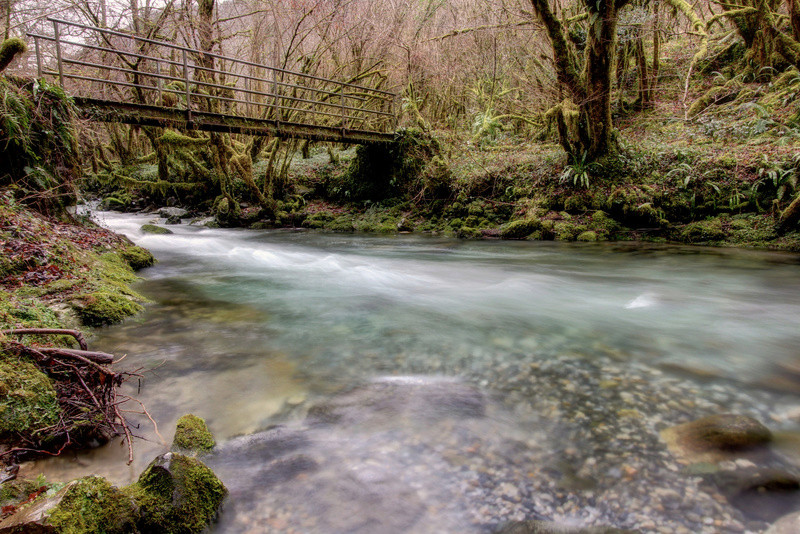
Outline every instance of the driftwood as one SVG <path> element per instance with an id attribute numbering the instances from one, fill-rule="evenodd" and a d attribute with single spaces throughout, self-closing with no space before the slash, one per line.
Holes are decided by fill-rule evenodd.
<path id="1" fill-rule="evenodd" d="M 81 360 L 86 359 L 98 364 L 112 364 L 114 361 L 114 355 L 102 352 L 61 348 L 43 347 L 31 347 L 43 354 L 50 355 L 54 355 Z"/>

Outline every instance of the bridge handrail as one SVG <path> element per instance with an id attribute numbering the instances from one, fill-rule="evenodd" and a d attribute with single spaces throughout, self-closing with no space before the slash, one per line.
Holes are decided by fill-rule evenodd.
<path id="1" fill-rule="evenodd" d="M 185 112 L 187 126 L 192 127 L 194 115 L 201 114 L 206 117 L 220 111 L 225 115 L 244 119 L 273 120 L 276 124 L 289 121 L 302 125 L 327 129 L 340 128 L 344 132 L 354 128 L 377 134 L 389 131 L 396 125 L 396 94 L 354 83 L 331 79 L 195 49 L 185 46 L 50 17 L 54 32 L 52 36 L 28 33 L 34 40 L 38 74 L 56 77 L 63 87 L 66 79 L 98 85 L 94 86 L 78 85 L 74 96 L 124 107 L 131 97 L 119 92 L 120 87 L 133 91 L 134 102 L 171 108 Z M 44 55 L 43 42 L 54 43 L 54 48 Z M 68 32 L 62 26 L 77 28 L 86 32 Z M 137 42 L 150 43 L 153 48 L 143 49 Z M 95 99 L 98 89 L 104 96 L 110 89 L 111 95 Z M 51 58 L 44 66 L 43 57 Z M 108 59 L 102 59 L 102 54 L 109 54 Z"/>
<path id="2" fill-rule="evenodd" d="M 393 113 L 376 110 L 365 110 L 361 108 L 327 102 L 320 100 L 313 100 L 237 87 L 236 91 L 250 94 L 284 99 L 292 101 L 313 104 L 354 111 L 365 111 L 371 114 L 393 117 Z M 159 73 L 147 72 L 116 66 L 62 58 L 62 62 L 84 66 L 106 69 L 113 71 L 131 74 L 138 74 L 162 80 L 184 82 L 183 78 Z M 61 39 L 61 43 L 102 51 L 105 51 L 147 59 L 154 59 L 153 57 L 140 54 L 68 41 Z M 254 105 L 271 107 L 273 105 L 237 99 L 228 98 L 217 95 L 213 99 Z M 208 87 L 225 90 L 231 88 L 224 85 L 198 80 L 192 80 L 193 85 Z M 105 79 L 64 73 L 65 77 L 87 81 L 109 82 Z M 303 89 L 330 96 L 340 96 L 340 93 L 311 87 L 303 87 Z M 114 84 L 150 90 L 154 90 L 152 86 L 141 85 L 128 82 L 115 81 Z M 56 42 L 54 37 L 30 33 L 30 37 Z M 369 99 L 353 95 L 344 95 L 345 99 L 365 102 Z M 245 78 L 258 81 L 266 81 L 260 78 L 246 75 L 234 74 L 240 78 Z M 166 87 L 162 87 L 160 91 L 180 94 L 184 92 Z M 56 76 L 60 74 L 56 71 L 42 69 L 41 73 Z M 166 59 L 159 59 L 165 63 L 182 66 L 182 63 Z M 285 87 L 295 87 L 292 83 L 274 82 Z M 198 66 L 193 67 L 199 70 L 213 70 Z M 198 93 L 191 93 L 197 96 L 209 97 Z M 273 80 L 266 80 L 271 84 Z M 339 116 L 334 114 L 327 114 L 333 116 Z M 314 111 L 323 114 L 327 113 Z"/>
<path id="3" fill-rule="evenodd" d="M 330 79 L 281 68 L 222 55 L 211 52 L 207 52 L 164 41 L 146 38 L 127 33 L 87 25 L 56 18 L 48 17 L 48 21 L 56 23 L 108 34 L 166 47 L 191 53 L 200 53 L 214 58 L 282 73 L 320 81 L 337 83 L 349 87 L 364 90 L 381 94 L 391 97 L 396 95 L 391 92 L 350 83 Z M 114 50 L 115 54 L 122 51 Z M 151 57 L 145 56 L 149 59 L 156 59 Z"/>

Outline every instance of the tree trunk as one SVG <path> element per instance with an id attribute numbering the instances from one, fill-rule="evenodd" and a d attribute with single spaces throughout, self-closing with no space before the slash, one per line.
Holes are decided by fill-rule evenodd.
<path id="1" fill-rule="evenodd" d="M 611 85 L 617 39 L 618 2 L 611 0 L 601 0 L 596 3 L 588 2 L 591 21 L 587 32 L 586 55 L 584 74 L 586 90 L 583 101 L 579 103 L 579 135 L 583 151 L 581 158 L 588 161 L 593 161 L 611 152 L 616 151 L 611 114 Z"/>
<path id="2" fill-rule="evenodd" d="M 573 129 L 574 114 L 564 102 L 560 106 L 558 120 L 561 143 L 572 162 L 582 162 L 593 161 L 617 150 L 611 117 L 611 89 L 616 53 L 618 12 L 629 0 L 584 0 L 584 6 L 589 16 L 589 25 L 584 53 L 585 57 L 583 71 L 579 73 L 577 59 L 574 51 L 569 45 L 563 24 L 554 14 L 547 0 L 530 0 L 550 39 L 558 81 L 578 107 L 577 123 Z M 569 139 L 563 133 L 569 133 Z M 576 136 L 570 135 L 575 130 Z"/>
<path id="3" fill-rule="evenodd" d="M 800 41 L 800 0 L 787 0 L 788 8 L 792 30 L 792 35 L 795 41 Z"/>

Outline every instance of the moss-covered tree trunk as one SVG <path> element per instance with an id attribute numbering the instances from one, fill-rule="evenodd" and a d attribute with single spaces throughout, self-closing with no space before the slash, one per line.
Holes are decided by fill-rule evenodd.
<path id="1" fill-rule="evenodd" d="M 611 90 L 617 41 L 617 24 L 619 11 L 630 0 L 585 0 L 583 4 L 588 16 L 589 24 L 584 55 L 583 70 L 579 72 L 577 54 L 569 45 L 563 23 L 556 17 L 547 0 L 531 0 L 532 5 L 544 26 L 551 43 L 558 81 L 578 109 L 577 124 L 569 111 L 570 105 L 561 105 L 558 120 L 561 143 L 572 161 L 592 161 L 617 150 L 611 117 Z M 571 135 L 565 138 L 564 131 L 571 131 Z"/>
<path id="2" fill-rule="evenodd" d="M 795 41 L 800 41 L 800 0 L 787 0 L 787 4 L 792 30 L 792 35 Z"/>

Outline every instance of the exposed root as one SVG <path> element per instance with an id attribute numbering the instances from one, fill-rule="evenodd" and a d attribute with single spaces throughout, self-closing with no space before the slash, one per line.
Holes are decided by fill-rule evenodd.
<path id="1" fill-rule="evenodd" d="M 25 458 L 44 455 L 55 456 L 72 447 L 81 447 L 104 443 L 116 436 L 123 435 L 129 450 L 129 463 L 133 461 L 133 434 L 120 406 L 132 401 L 140 405 L 144 414 L 152 421 L 158 435 L 157 425 L 141 402 L 129 396 L 118 395 L 117 388 L 133 373 L 116 373 L 110 368 L 115 356 L 106 353 L 89 351 L 84 338 L 80 332 L 55 329 L 0 330 L 0 335 L 34 334 L 39 335 L 70 335 L 78 341 L 81 350 L 52 347 L 29 346 L 17 341 L 4 341 L 0 346 L 6 354 L 30 361 L 52 380 L 61 412 L 58 423 L 26 433 L 16 433 L 10 437 L 14 447 L 0 454 L 0 463 L 14 463 Z"/>

